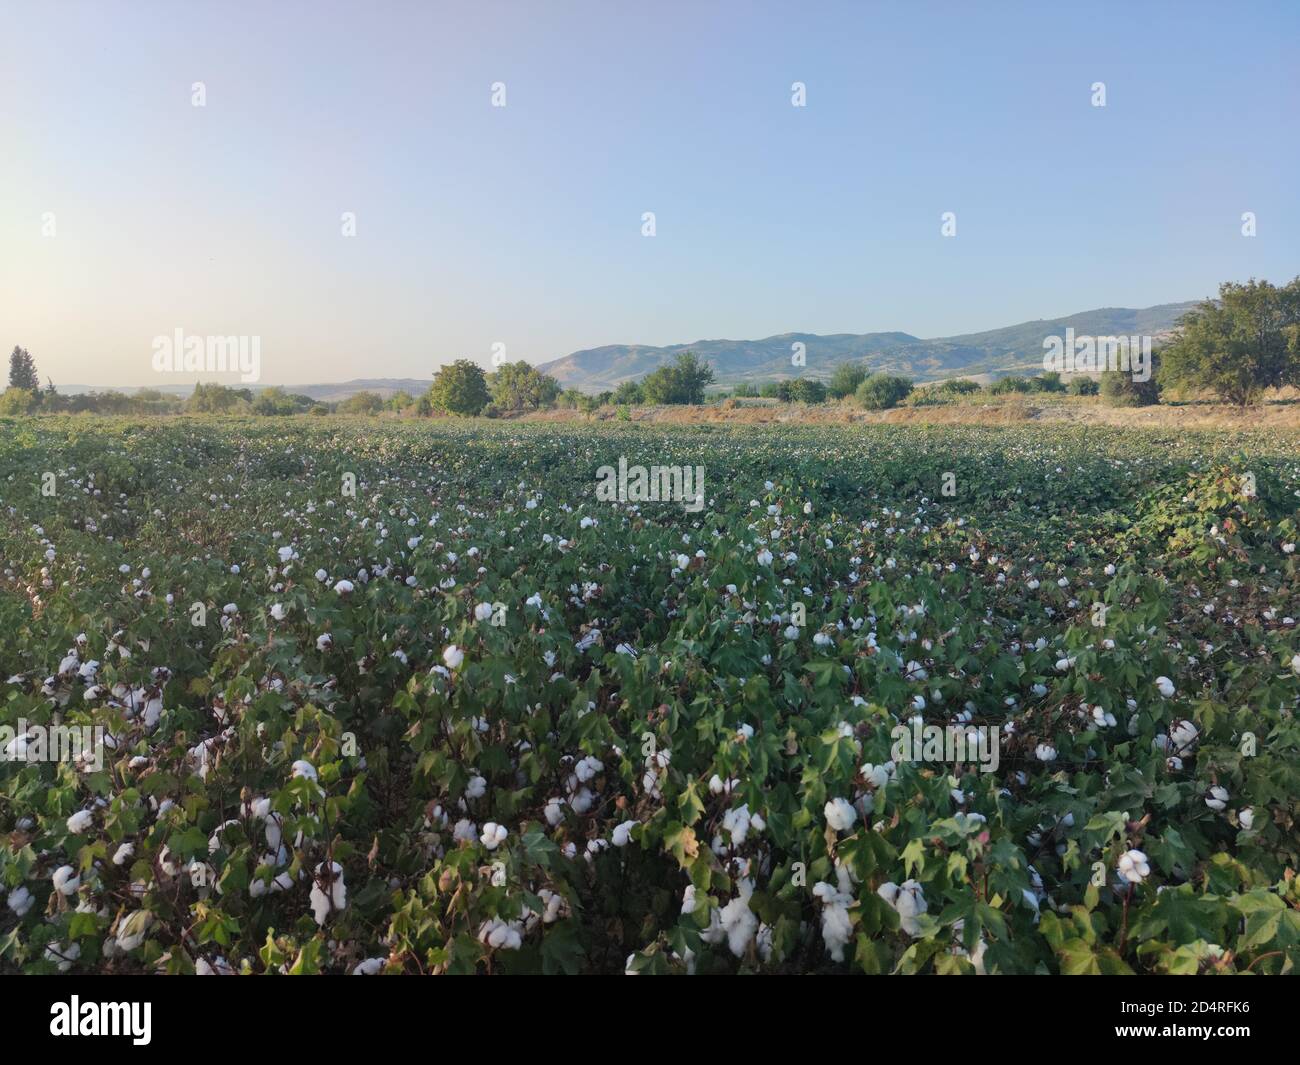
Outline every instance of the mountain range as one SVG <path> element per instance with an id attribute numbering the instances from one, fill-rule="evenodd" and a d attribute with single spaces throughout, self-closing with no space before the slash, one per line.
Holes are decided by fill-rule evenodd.
<path id="1" fill-rule="evenodd" d="M 978 333 L 925 340 L 904 332 L 837 334 L 787 333 L 756 340 L 705 340 L 661 347 L 641 345 L 611 345 L 581 350 L 539 365 L 539 370 L 556 378 L 562 386 L 592 393 L 615 389 L 623 381 L 640 379 L 688 349 L 713 365 L 716 385 L 725 386 L 805 376 L 826 381 L 840 364 L 862 361 L 870 371 L 891 371 L 922 382 L 959 376 L 986 380 L 1009 372 L 1041 372 L 1044 337 L 1061 336 L 1071 327 L 1077 336 L 1150 335 L 1155 342 L 1167 336 L 1184 313 L 1197 305 L 1193 302 L 1164 304 L 1142 309 L 1102 308 L 1055 319 L 1042 319 Z M 287 392 L 308 396 L 320 402 L 336 402 L 365 390 L 387 397 L 401 390 L 417 396 L 428 390 L 430 378 L 366 378 L 343 382 L 283 386 Z M 146 386 L 165 393 L 188 397 L 193 383 Z M 58 385 L 65 395 L 106 390 L 106 386 Z M 804 344 L 805 365 L 792 365 L 793 345 Z M 119 390 L 132 394 L 141 389 L 126 387 Z M 234 387 L 262 387 L 232 383 Z"/>
<path id="2" fill-rule="evenodd" d="M 1102 308 L 1055 319 L 1042 319 L 978 333 L 925 340 L 903 332 L 822 335 L 807 333 L 787 333 L 756 340 L 704 340 L 668 346 L 610 345 L 582 350 L 538 366 L 541 371 L 555 377 L 562 386 L 592 393 L 616 388 L 623 381 L 639 379 L 688 349 L 713 365 L 716 384 L 723 386 L 804 376 L 826 381 L 842 363 L 863 362 L 870 371 L 889 371 L 923 382 L 959 376 L 986 379 L 1012 371 L 1042 372 L 1043 338 L 1062 335 L 1071 327 L 1076 336 L 1149 335 L 1157 342 L 1170 333 L 1182 315 L 1197 305 L 1193 301 L 1160 305 L 1142 309 Z M 795 344 L 804 344 L 804 366 L 791 364 Z"/>

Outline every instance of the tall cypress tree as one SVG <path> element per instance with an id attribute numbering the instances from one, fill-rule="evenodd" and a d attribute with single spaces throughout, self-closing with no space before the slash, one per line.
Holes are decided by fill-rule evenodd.
<path id="1" fill-rule="evenodd" d="M 35 392 L 39 390 L 39 377 L 37 373 L 35 363 L 29 352 L 16 345 L 11 354 L 9 376 L 9 386 Z"/>

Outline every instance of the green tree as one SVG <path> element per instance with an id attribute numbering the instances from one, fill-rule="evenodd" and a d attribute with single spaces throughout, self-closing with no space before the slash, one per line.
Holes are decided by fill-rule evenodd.
<path id="1" fill-rule="evenodd" d="M 858 402 L 868 409 L 875 410 L 889 409 L 901 402 L 912 392 L 913 384 L 909 379 L 899 376 L 878 372 L 866 378 L 859 386 L 855 394 Z"/>
<path id="2" fill-rule="evenodd" d="M 11 386 L 0 394 L 0 415 L 12 416 L 30 413 L 36 409 L 38 402 L 36 393 L 31 390 Z"/>
<path id="3" fill-rule="evenodd" d="M 1220 287 L 1218 300 L 1205 300 L 1181 318 L 1177 337 L 1161 350 L 1161 383 L 1171 387 L 1209 390 L 1226 401 L 1243 407 L 1257 400 L 1263 389 L 1300 383 L 1300 276 L 1281 288 L 1253 278 L 1244 284 L 1225 282 Z"/>
<path id="4" fill-rule="evenodd" d="M 989 392 L 994 395 L 1003 395 L 1013 393 L 1028 393 L 1033 389 L 1029 379 L 1022 375 L 1013 374 L 998 379 L 989 387 Z"/>
<path id="5" fill-rule="evenodd" d="M 687 351 L 678 354 L 672 364 L 660 367 L 641 381 L 645 402 L 653 404 L 703 404 L 706 389 L 714 380 L 713 369 L 694 353 Z"/>
<path id="6" fill-rule="evenodd" d="M 217 383 L 205 384 L 201 382 L 196 385 L 185 405 L 186 413 L 230 413 L 249 408 L 253 396 L 246 390 L 235 390 Z"/>
<path id="7" fill-rule="evenodd" d="M 959 395 L 973 394 L 982 391 L 982 387 L 978 382 L 963 378 L 956 378 L 943 381 L 936 386 L 936 390 L 940 392 Z"/>
<path id="8" fill-rule="evenodd" d="M 20 389 L 34 393 L 40 390 L 39 378 L 33 358 L 27 350 L 15 345 L 11 354 L 9 376 L 9 387 Z"/>
<path id="9" fill-rule="evenodd" d="M 502 411 L 537 409 L 553 405 L 561 387 L 553 377 L 543 374 L 525 361 L 503 364 L 498 370 L 487 378 L 493 404 Z"/>
<path id="10" fill-rule="evenodd" d="M 641 385 L 631 379 L 620 383 L 614 393 L 613 401 L 618 404 L 627 404 L 636 405 L 644 402 L 644 395 Z"/>
<path id="11" fill-rule="evenodd" d="M 1099 384 L 1097 380 L 1089 376 L 1076 376 L 1071 379 L 1068 389 L 1070 395 L 1077 396 L 1088 396 L 1097 395 L 1099 391 Z"/>
<path id="12" fill-rule="evenodd" d="M 789 401 L 812 404 L 824 402 L 827 396 L 827 386 L 823 383 L 814 379 L 806 378 L 799 378 L 789 382 Z"/>
<path id="13" fill-rule="evenodd" d="M 860 363 L 845 363 L 836 367 L 831 377 L 828 387 L 828 391 L 831 396 L 838 399 L 854 394 L 867 375 L 866 367 Z"/>
<path id="14" fill-rule="evenodd" d="M 466 359 L 457 359 L 452 363 L 441 368 L 436 373 L 429 392 L 430 401 L 436 409 L 458 416 L 473 416 L 481 412 L 491 399 L 484 371 L 478 364 Z"/>
<path id="15" fill-rule="evenodd" d="M 1066 387 L 1061 378 L 1061 373 L 1054 371 L 1049 371 L 1031 378 L 1030 385 L 1032 391 L 1046 393 L 1065 393 Z"/>
<path id="16" fill-rule="evenodd" d="M 1099 390 L 1102 399 L 1107 405 L 1132 407 L 1153 405 L 1159 402 L 1160 394 L 1157 379 L 1159 364 L 1153 353 L 1151 372 L 1148 379 L 1144 381 L 1135 380 L 1132 371 L 1114 370 L 1106 370 L 1101 375 Z"/>
<path id="17" fill-rule="evenodd" d="M 373 415 L 378 413 L 385 408 L 385 400 L 379 394 L 369 391 L 360 391 L 341 401 L 338 405 L 337 411 L 342 414 Z"/>

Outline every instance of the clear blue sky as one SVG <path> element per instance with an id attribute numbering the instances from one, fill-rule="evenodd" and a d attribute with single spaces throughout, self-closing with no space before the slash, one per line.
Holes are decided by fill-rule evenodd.
<path id="1" fill-rule="evenodd" d="M 935 337 L 1104 306 L 1141 306 L 1212 295 L 1221 279 L 1288 279 L 1300 271 L 1300 4 L 718 3 L 25 3 L 2 0 L 0 21 L 0 346 L 25 345 L 56 383 L 152 384 L 151 338 L 173 332 L 260 335 L 264 383 L 305 383 L 368 376 L 429 377 L 436 365 L 462 355 L 488 364 L 494 341 L 534 363 L 596 345 L 893 329 Z M 807 107 L 790 106 L 791 82 L 807 83 Z M 358 236 L 340 236 L 341 212 L 356 212 Z M 939 236 L 943 211 L 957 213 L 957 237 Z M 1258 237 L 1240 235 L 1242 212 L 1257 213 Z M 642 212 L 656 212 L 657 236 L 641 237 Z M 491 107 L 491 84 L 505 82 L 507 107 Z M 1093 82 L 1106 83 L 1107 107 L 1090 106 Z M 207 107 L 190 105 L 194 81 L 206 83 Z M 54 213 L 56 236 L 42 235 L 44 213 Z"/>

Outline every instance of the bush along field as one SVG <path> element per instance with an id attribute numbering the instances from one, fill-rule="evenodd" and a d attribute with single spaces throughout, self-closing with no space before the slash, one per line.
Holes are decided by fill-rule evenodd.
<path id="1" fill-rule="evenodd" d="M 128 421 L 47 418 L 0 424 L 0 970 L 33 972 L 554 973 L 1290 973 L 1300 961 L 1300 632 L 1300 455 L 1294 435 L 1220 436 L 1056 427 L 684 427 L 357 423 L 331 419 Z M 699 503 L 609 498 L 598 470 L 625 465 L 703 467 Z M 907 749 L 900 736 L 941 736 Z"/>

